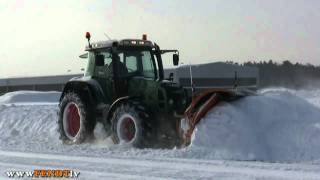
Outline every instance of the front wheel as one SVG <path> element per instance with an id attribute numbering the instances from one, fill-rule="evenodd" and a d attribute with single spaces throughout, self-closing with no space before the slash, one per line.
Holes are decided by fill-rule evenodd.
<path id="1" fill-rule="evenodd" d="M 113 114 L 111 122 L 112 122 L 112 139 L 115 144 L 120 144 L 140 148 L 149 147 L 149 140 L 152 133 L 151 131 L 150 120 L 148 119 L 149 115 L 145 112 L 143 108 L 138 108 L 142 106 L 134 106 L 129 104 L 124 104 L 118 107 Z"/>

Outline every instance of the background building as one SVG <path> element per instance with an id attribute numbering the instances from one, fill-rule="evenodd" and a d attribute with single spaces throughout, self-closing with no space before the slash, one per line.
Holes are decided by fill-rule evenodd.
<path id="1" fill-rule="evenodd" d="M 20 90 L 24 90 L 45 91 L 62 91 L 65 83 L 70 79 L 74 77 L 82 76 L 82 74 L 72 74 L 70 75 L 49 76 L 29 77 L 12 78 L 4 79 L 0 79 L 0 93 L 2 94 L 8 92 L 16 91 Z"/>
<path id="2" fill-rule="evenodd" d="M 227 88 L 242 87 L 249 88 L 253 90 L 257 89 L 257 87 L 259 80 L 259 73 L 258 68 L 252 67 L 247 67 L 231 64 L 218 62 L 216 63 L 202 64 L 198 65 L 194 65 L 191 67 L 192 73 L 192 77 L 194 87 L 198 89 L 215 88 Z M 62 91 L 65 83 L 69 80 L 74 77 L 79 77 L 83 74 L 72 74 L 70 75 L 49 76 L 31 77 L 12 78 L 4 79 L 0 79 L 0 93 L 2 94 L 8 92 L 22 90 L 45 91 Z M 165 69 L 165 78 L 169 78 L 171 73 L 174 82 L 179 82 L 182 86 L 191 90 L 190 66 L 184 65 L 174 69 Z"/>

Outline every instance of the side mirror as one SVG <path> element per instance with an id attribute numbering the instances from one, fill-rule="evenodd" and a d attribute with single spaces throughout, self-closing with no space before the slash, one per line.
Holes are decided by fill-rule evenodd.
<path id="1" fill-rule="evenodd" d="M 174 66 L 178 66 L 179 62 L 179 55 L 177 54 L 173 54 L 173 64 Z"/>
<path id="2" fill-rule="evenodd" d="M 96 55 L 95 58 L 95 66 L 104 66 L 104 55 Z"/>

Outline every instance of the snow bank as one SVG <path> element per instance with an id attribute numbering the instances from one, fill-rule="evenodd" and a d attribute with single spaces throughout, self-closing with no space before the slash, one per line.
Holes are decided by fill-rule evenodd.
<path id="1" fill-rule="evenodd" d="M 295 90 L 283 88 L 268 88 L 260 91 L 261 94 L 274 93 L 281 92 L 285 92 L 290 93 L 306 100 L 310 103 L 318 107 L 320 107 L 320 89 L 314 88 L 315 89 L 303 90 Z"/>
<path id="2" fill-rule="evenodd" d="M 21 103 L 57 103 L 59 100 L 61 93 L 52 91 L 48 92 L 27 91 L 17 91 L 15 92 L 11 92 L 4 95 L 0 96 L 0 104 L 4 104 Z"/>
<path id="3" fill-rule="evenodd" d="M 198 125 L 194 140 L 191 147 L 191 151 L 199 151 L 202 155 L 209 156 L 206 158 L 215 158 L 245 160 L 284 161 L 305 161 L 309 160 L 320 159 L 320 109 L 306 100 L 299 97 L 293 94 L 299 94 L 300 92 L 293 93 L 289 91 L 268 91 L 263 92 L 258 96 L 250 96 L 234 102 L 226 103 L 221 104 L 210 112 Z M 313 101 L 319 100 L 320 96 L 316 95 L 315 96 L 308 94 Z"/>
<path id="4" fill-rule="evenodd" d="M 0 105 L 0 139 L 1 149 L 10 147 L 17 148 L 21 151 L 32 150 L 50 149 L 53 146 L 57 146 L 60 142 L 58 138 L 57 127 L 57 116 L 58 106 L 49 105 L 35 106 L 15 106 L 14 104 L 10 105 Z"/>
<path id="5" fill-rule="evenodd" d="M 320 107 L 320 89 L 318 89 L 316 90 L 309 91 L 303 90 L 297 91 L 296 94 L 298 96 L 305 99 L 312 104 L 318 107 Z"/>

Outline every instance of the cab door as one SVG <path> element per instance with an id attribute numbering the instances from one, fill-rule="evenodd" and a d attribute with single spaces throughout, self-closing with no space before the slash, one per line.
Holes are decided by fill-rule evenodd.
<path id="1" fill-rule="evenodd" d="M 157 72 L 155 62 L 153 57 L 151 51 L 147 50 L 131 50 L 129 51 L 124 51 L 119 54 L 121 63 L 124 63 L 128 71 L 127 77 L 128 87 L 128 96 L 135 96 L 142 97 L 147 105 L 156 104 L 158 96 L 158 82 L 156 81 L 157 77 Z"/>
<path id="2" fill-rule="evenodd" d="M 102 51 L 100 52 L 96 52 L 93 54 L 95 61 L 95 66 L 93 76 L 93 78 L 97 80 L 103 90 L 108 102 L 112 102 L 112 98 L 114 93 L 113 90 L 112 72 L 110 70 L 110 65 L 112 61 L 112 57 L 110 52 L 108 51 Z"/>

